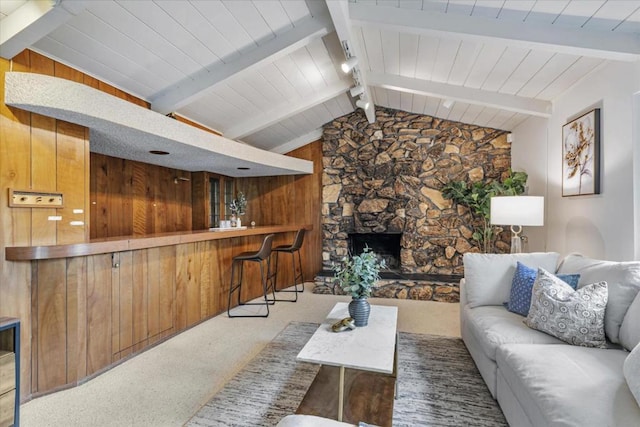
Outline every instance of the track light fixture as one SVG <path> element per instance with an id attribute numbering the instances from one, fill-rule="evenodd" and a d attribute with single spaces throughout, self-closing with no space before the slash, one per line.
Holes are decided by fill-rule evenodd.
<path id="1" fill-rule="evenodd" d="M 358 85 L 350 89 L 350 93 L 352 97 L 356 97 L 362 95 L 364 92 L 364 87 L 360 85 Z"/>
<path id="2" fill-rule="evenodd" d="M 344 73 L 348 73 L 356 66 L 358 62 L 357 57 L 353 56 L 354 57 L 351 57 L 341 64 L 341 68 Z"/>
<path id="3" fill-rule="evenodd" d="M 356 106 L 365 110 L 369 108 L 370 103 L 368 100 L 364 99 L 360 99 L 356 101 Z"/>

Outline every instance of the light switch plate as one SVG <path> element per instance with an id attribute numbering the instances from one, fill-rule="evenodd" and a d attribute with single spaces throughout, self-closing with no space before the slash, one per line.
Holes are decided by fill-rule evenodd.
<path id="1" fill-rule="evenodd" d="M 63 207 L 63 193 L 41 192 L 22 190 L 9 189 L 9 207 L 27 207 L 59 208 Z"/>

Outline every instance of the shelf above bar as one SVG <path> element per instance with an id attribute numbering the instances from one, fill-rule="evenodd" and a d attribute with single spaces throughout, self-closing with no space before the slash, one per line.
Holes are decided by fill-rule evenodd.
<path id="1" fill-rule="evenodd" d="M 313 162 L 279 154 L 261 149 L 198 129 L 148 109 L 136 105 L 83 84 L 59 78 L 34 73 L 6 72 L 5 77 L 5 104 L 90 128 L 90 150 L 100 154 L 189 171 L 207 171 L 234 177 L 293 175 L 313 173 Z M 153 151 L 165 152 L 170 154 L 160 156 L 149 153 Z"/>

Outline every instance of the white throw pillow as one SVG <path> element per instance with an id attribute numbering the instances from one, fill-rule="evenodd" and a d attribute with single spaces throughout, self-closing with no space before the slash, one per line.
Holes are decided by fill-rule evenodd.
<path id="1" fill-rule="evenodd" d="M 579 273 L 580 277 L 578 288 L 591 283 L 603 281 L 607 281 L 609 294 L 605 318 L 605 332 L 611 342 L 620 343 L 619 335 L 622 322 L 629 307 L 640 290 L 640 262 L 616 262 L 591 259 L 578 254 L 571 254 L 565 258 L 559 268 L 558 273 L 568 274 Z"/>
<path id="2" fill-rule="evenodd" d="M 640 294 L 639 292 L 627 312 L 621 325 L 619 337 L 621 344 L 630 351 L 640 343 Z"/>
<path id="3" fill-rule="evenodd" d="M 640 343 L 634 349 L 626 358 L 623 367 L 624 376 L 629 387 L 629 388 L 640 406 Z"/>
<path id="4" fill-rule="evenodd" d="M 548 253 L 493 254 L 466 253 L 463 257 L 465 284 L 467 300 L 470 307 L 489 305 L 502 305 L 509 297 L 513 277 L 516 270 L 516 265 L 518 261 L 532 268 L 543 268 L 548 271 L 555 271 L 560 254 L 553 252 Z"/>

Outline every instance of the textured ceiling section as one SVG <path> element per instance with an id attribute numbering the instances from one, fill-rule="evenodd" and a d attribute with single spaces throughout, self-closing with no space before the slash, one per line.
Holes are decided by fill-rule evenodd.
<path id="1" fill-rule="evenodd" d="M 31 73 L 7 72 L 5 76 L 5 101 L 8 105 L 85 126 L 91 129 L 90 143 L 93 151 L 111 156 L 192 171 L 212 171 L 235 177 L 305 174 L 314 172 L 312 162 L 264 151 L 196 128 L 138 106 L 85 85 L 59 78 Z M 155 155 L 151 151 L 163 151 L 165 155 Z"/>
<path id="2" fill-rule="evenodd" d="M 283 152 L 305 144 L 318 137 L 322 124 L 352 111 L 358 98 L 349 93 L 355 77 L 339 70 L 345 55 L 342 42 L 347 41 L 351 51 L 358 56 L 359 80 L 366 83 L 364 92 L 375 105 L 510 130 L 531 116 L 549 117 L 554 100 L 583 78 L 611 61 L 636 61 L 640 59 L 640 0 L 617 1 L 595 0 L 440 0 L 116 0 L 62 0 L 48 3 L 1 0 L 0 8 L 3 30 L 0 39 L 0 55 L 29 47 L 149 101 L 152 109 L 162 114 L 173 112 L 261 149 Z"/>

